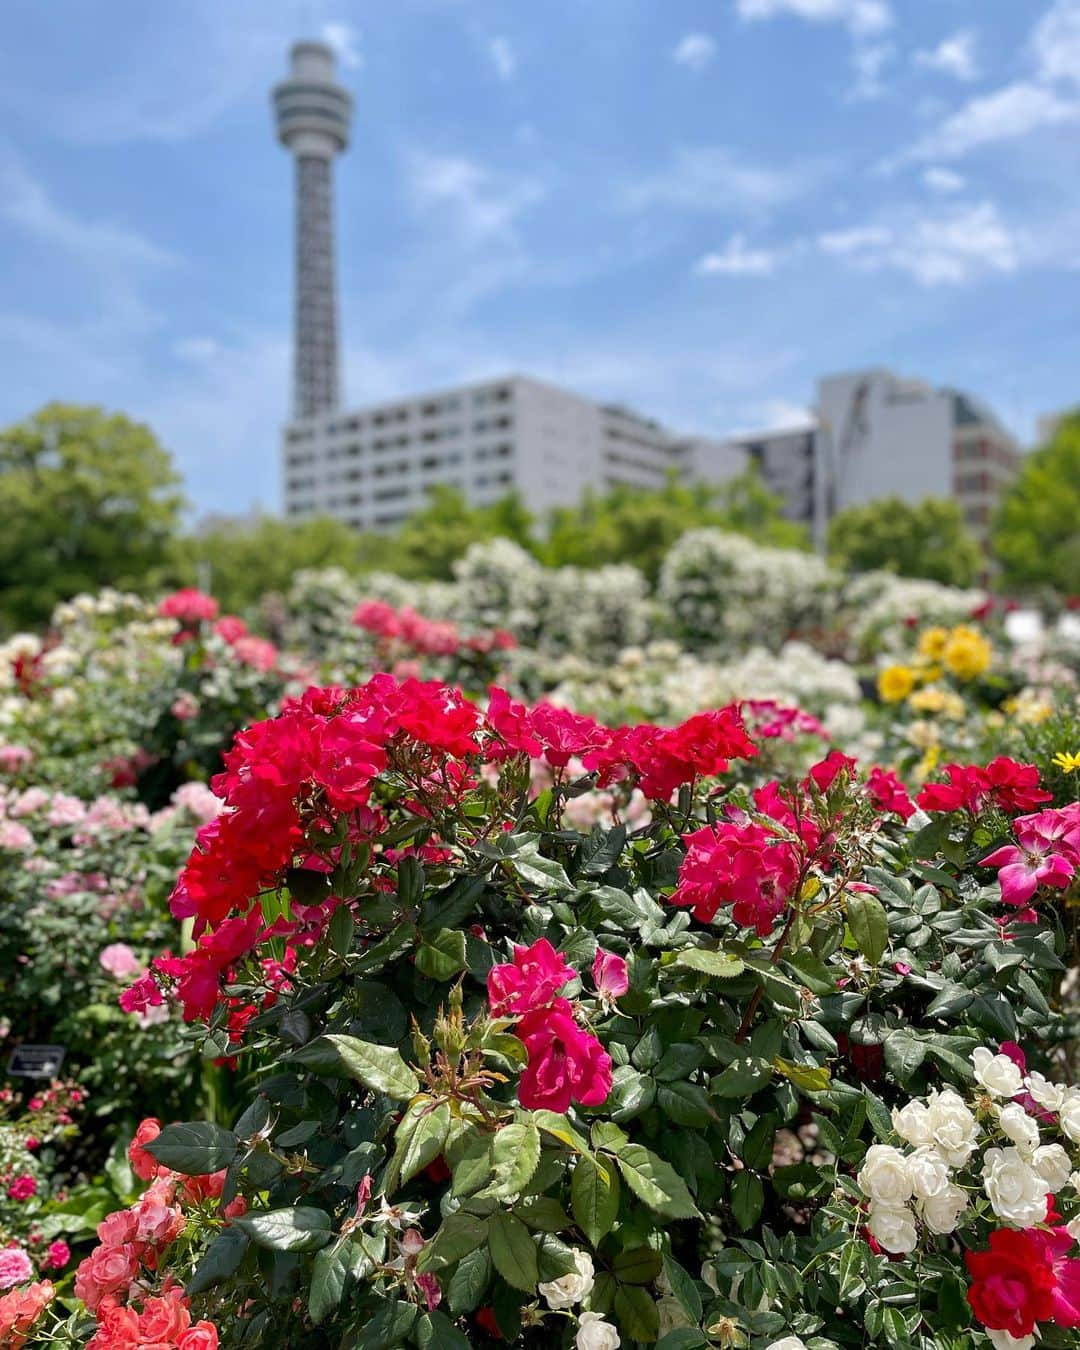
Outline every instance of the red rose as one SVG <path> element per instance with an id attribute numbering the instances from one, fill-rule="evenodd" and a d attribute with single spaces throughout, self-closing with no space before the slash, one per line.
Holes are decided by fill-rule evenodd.
<path id="1" fill-rule="evenodd" d="M 990 1233 L 990 1250 L 966 1253 L 966 1262 L 973 1281 L 968 1291 L 968 1301 L 979 1320 L 989 1329 L 1006 1331 L 1016 1339 L 1031 1335 L 1037 1322 L 1048 1319 L 1054 1311 L 1055 1276 L 1037 1234 L 1026 1230 L 997 1229 Z"/>

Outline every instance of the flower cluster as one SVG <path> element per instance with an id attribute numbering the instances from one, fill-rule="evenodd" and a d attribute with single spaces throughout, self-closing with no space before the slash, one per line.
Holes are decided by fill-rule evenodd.
<path id="1" fill-rule="evenodd" d="M 576 1020 L 574 1007 L 568 999 L 558 997 L 559 991 L 577 975 L 547 939 L 540 939 L 530 947 L 515 946 L 512 963 L 497 965 L 488 974 L 488 995 L 493 1014 L 517 1019 L 513 1032 L 525 1046 L 528 1059 L 518 1087 L 519 1100 L 527 1109 L 549 1109 L 563 1114 L 573 1102 L 586 1106 L 597 1106 L 607 1098 L 612 1082 L 612 1060 L 595 1036 L 584 1030 Z M 613 999 L 628 988 L 625 962 L 614 954 L 598 951 L 593 975 L 606 998 Z"/>
<path id="2" fill-rule="evenodd" d="M 55 1287 L 50 1281 L 44 1280 L 14 1289 L 0 1297 L 0 1344 L 7 1350 L 21 1350 L 29 1341 L 31 1331 L 43 1312 L 55 1296 Z M 4 1253 L 0 1252 L 0 1263 Z"/>
<path id="3" fill-rule="evenodd" d="M 272 935 L 310 944 L 325 925 L 337 901 L 328 894 L 323 905 L 307 907 L 300 918 L 267 926 L 254 899 L 262 892 L 280 887 L 293 864 L 317 873 L 333 867 L 341 852 L 332 835 L 340 818 L 352 843 L 363 844 L 382 817 L 364 814 L 377 782 L 405 784 L 412 813 L 426 815 L 474 785 L 483 763 L 530 757 L 539 759 L 560 775 L 574 758 L 600 778 L 664 801 L 682 785 L 725 772 L 731 759 L 756 753 L 735 707 L 697 715 L 674 729 L 643 725 L 615 729 L 546 702 L 529 709 L 493 686 L 485 714 L 447 685 L 379 675 L 356 689 L 314 689 L 287 705 L 279 717 L 258 723 L 240 735 L 212 786 L 227 808 L 204 828 L 171 896 L 174 916 L 195 919 L 196 947 L 184 956 L 155 958 L 152 972 L 121 997 L 121 1007 L 142 1013 L 162 1003 L 161 980 L 174 982 L 187 1019 L 209 1016 L 218 1000 L 221 979 L 235 963 Z"/>
<path id="4" fill-rule="evenodd" d="M 1008 814 L 1031 811 L 1052 800 L 1052 794 L 1041 788 L 1037 766 L 1023 764 L 1005 756 L 998 756 L 985 766 L 949 764 L 944 767 L 948 783 L 931 783 L 924 786 L 916 799 L 918 805 L 926 811 L 943 812 L 966 811 L 975 816 L 991 805 Z"/>
<path id="5" fill-rule="evenodd" d="M 1073 1254 L 1080 1231 L 1080 1173 L 1073 1170 L 1070 1149 L 1080 1142 L 1080 1090 L 1051 1083 L 1041 1073 L 1027 1071 L 1026 1058 L 1019 1046 L 1008 1041 L 997 1052 L 980 1046 L 970 1055 L 978 1095 L 971 1103 L 951 1088 L 932 1092 L 926 1101 L 915 1099 L 892 1111 L 892 1125 L 907 1149 L 878 1143 L 868 1149 L 856 1182 L 868 1202 L 866 1224 L 870 1237 L 888 1253 L 907 1254 L 919 1246 L 919 1223 L 930 1234 L 950 1234 L 976 1216 L 969 1193 L 979 1189 L 1000 1227 L 990 1230 L 988 1249 L 968 1251 L 966 1259 L 971 1278 L 970 1304 L 1000 1350 L 1026 1350 L 1034 1344 L 1037 1322 L 1080 1329 L 1080 1255 Z M 1066 1196 L 1074 1216 L 1064 1225 L 1054 1207 Z M 1059 1139 L 1044 1143 L 1040 1127 L 1059 1134 Z"/>
<path id="6" fill-rule="evenodd" d="M 463 649 L 478 653 L 512 650 L 516 644 L 512 635 L 503 628 L 465 637 L 454 623 L 428 619 L 407 605 L 397 609 L 381 600 L 365 600 L 358 605 L 352 618 L 355 625 L 387 642 L 399 643 L 404 647 L 425 655 L 451 655 Z"/>
<path id="7" fill-rule="evenodd" d="M 165 1288 L 160 1299 L 145 1298 L 140 1312 L 131 1304 L 144 1299 L 146 1279 L 160 1267 L 164 1253 L 186 1229 L 184 1205 L 198 1205 L 221 1196 L 225 1178 L 224 1170 L 202 1176 L 185 1176 L 159 1163 L 146 1148 L 162 1132 L 158 1119 L 149 1117 L 141 1122 L 127 1152 L 135 1176 L 150 1183 L 133 1206 L 109 1214 L 97 1227 L 98 1244 L 75 1270 L 75 1294 L 98 1319 L 99 1329 L 90 1344 L 101 1350 L 113 1350 L 148 1343 L 178 1346 L 188 1350 L 212 1350 L 217 1344 L 216 1328 L 206 1321 L 192 1327 L 187 1299 L 181 1298 L 182 1290 Z M 245 1213 L 246 1201 L 237 1198 L 221 1210 L 226 1220 Z"/>
<path id="8" fill-rule="evenodd" d="M 1002 846 L 982 860 L 983 865 L 997 867 L 1002 902 L 1018 907 L 1027 905 L 1040 886 L 1066 888 L 1080 869 L 1080 802 L 1016 818 L 1012 825 L 1017 844 Z"/>

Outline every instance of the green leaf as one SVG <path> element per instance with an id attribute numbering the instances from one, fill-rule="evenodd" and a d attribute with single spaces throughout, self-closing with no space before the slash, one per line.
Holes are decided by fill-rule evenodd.
<path id="1" fill-rule="evenodd" d="M 466 968 L 466 935 L 462 930 L 443 929 L 429 937 L 418 951 L 416 957 L 416 968 L 426 977 L 439 981 L 447 981 Z"/>
<path id="2" fill-rule="evenodd" d="M 831 1083 L 831 1076 L 827 1067 L 799 1064 L 778 1056 L 773 1062 L 777 1071 L 791 1082 L 802 1092 L 822 1092 L 828 1090 Z"/>
<path id="3" fill-rule="evenodd" d="M 416 1321 L 419 1309 L 414 1305 L 403 1301 L 396 1301 L 384 1305 L 363 1327 L 354 1343 L 355 1350 L 399 1350 L 408 1343 L 408 1336 Z"/>
<path id="4" fill-rule="evenodd" d="M 663 1269 L 667 1282 L 680 1305 L 693 1321 L 698 1322 L 702 1316 L 703 1308 L 701 1296 L 691 1275 L 669 1254 L 665 1253 L 663 1257 Z"/>
<path id="5" fill-rule="evenodd" d="M 741 959 L 722 950 L 703 947 L 691 947 L 678 951 L 673 964 L 717 978 L 728 979 L 742 974 L 745 969 L 745 964 Z"/>
<path id="6" fill-rule="evenodd" d="M 699 1084 L 688 1082 L 671 1082 L 658 1085 L 657 1102 L 663 1112 L 676 1124 L 699 1128 L 706 1127 L 718 1118 L 706 1092 Z"/>
<path id="7" fill-rule="evenodd" d="M 249 1246 L 248 1235 L 233 1227 L 229 1227 L 220 1232 L 205 1252 L 185 1290 L 188 1296 L 202 1292 L 225 1279 L 237 1270 Z"/>
<path id="8" fill-rule="evenodd" d="M 583 843 L 580 850 L 577 877 L 582 878 L 598 878 L 603 876 L 619 859 L 627 838 L 627 829 L 625 825 L 618 825 L 606 831 L 599 826 L 594 827 L 593 831 Z"/>
<path id="9" fill-rule="evenodd" d="M 315 1254 L 312 1265 L 312 1275 L 308 1301 L 308 1312 L 314 1325 L 318 1325 L 336 1311 L 350 1282 L 361 1280 L 374 1264 L 359 1243 L 346 1241 L 325 1247 Z"/>
<path id="10" fill-rule="evenodd" d="M 752 1056 L 743 1056 L 729 1064 L 710 1084 L 710 1091 L 713 1096 L 725 1098 L 748 1098 L 759 1088 L 772 1079 L 773 1071 L 772 1065 L 765 1059 Z"/>
<path id="11" fill-rule="evenodd" d="M 331 950 L 337 955 L 342 957 L 347 956 L 351 949 L 355 923 L 353 914 L 348 905 L 343 904 L 335 909 L 331 918 L 328 928 L 328 934 Z"/>
<path id="12" fill-rule="evenodd" d="M 334 1237 L 330 1217 L 322 1210 L 304 1205 L 251 1213 L 233 1221 L 234 1226 L 247 1233 L 257 1245 L 276 1251 L 289 1252 L 317 1251 Z"/>
<path id="13" fill-rule="evenodd" d="M 470 1350 L 472 1343 L 444 1314 L 436 1310 L 421 1315 L 415 1330 L 415 1338 L 420 1350 Z"/>
<path id="14" fill-rule="evenodd" d="M 657 1340 L 659 1329 L 659 1317 L 655 1302 L 645 1289 L 640 1287 L 620 1286 L 615 1295 L 615 1315 L 619 1326 L 630 1339 L 651 1344 Z"/>
<path id="15" fill-rule="evenodd" d="M 537 1249 L 529 1232 L 522 1222 L 510 1213 L 500 1212 L 491 1216 L 488 1225 L 488 1238 L 492 1261 L 497 1272 L 512 1286 L 530 1295 L 535 1291 L 538 1278 Z"/>
<path id="16" fill-rule="evenodd" d="M 203 1176 L 228 1167 L 236 1155 L 239 1142 L 233 1133 L 207 1121 L 166 1125 L 156 1138 L 146 1145 L 147 1151 L 161 1164 L 186 1176 Z"/>
<path id="17" fill-rule="evenodd" d="M 532 1112 L 532 1118 L 539 1129 L 557 1139 L 578 1153 L 589 1153 L 588 1141 L 571 1125 L 565 1116 L 545 1109 Z"/>
<path id="18" fill-rule="evenodd" d="M 639 1144 L 627 1144 L 618 1155 L 616 1161 L 624 1179 L 635 1195 L 662 1217 L 674 1219 L 695 1217 L 697 1211 L 686 1184 L 670 1164 Z"/>
<path id="19" fill-rule="evenodd" d="M 597 1247 L 603 1237 L 613 1226 L 619 1207 L 619 1178 L 614 1165 L 606 1158 L 591 1159 L 583 1156 L 576 1164 L 571 1180 L 571 1206 L 574 1219 L 593 1247 Z"/>
<path id="20" fill-rule="evenodd" d="M 614 1257 L 613 1272 L 620 1283 L 645 1285 L 651 1283 L 659 1274 L 663 1265 L 662 1255 L 651 1247 L 640 1246 L 619 1253 Z"/>
<path id="21" fill-rule="evenodd" d="M 451 1115 L 449 1103 L 443 1102 L 433 1108 L 429 1098 L 421 1102 L 412 1104 L 399 1124 L 397 1132 L 397 1144 L 386 1179 L 386 1188 L 388 1195 L 408 1181 L 442 1154 L 450 1125 Z"/>
<path id="22" fill-rule="evenodd" d="M 761 1179 L 754 1173 L 744 1170 L 734 1174 L 731 1181 L 730 1194 L 730 1202 L 733 1215 L 741 1231 L 745 1232 L 752 1228 L 760 1216 L 763 1208 L 764 1194 Z"/>
<path id="23" fill-rule="evenodd" d="M 304 1064 L 318 1072 L 344 1073 L 356 1079 L 369 1089 L 396 1100 L 404 1100 L 415 1094 L 419 1085 L 418 1077 L 394 1048 L 369 1042 L 344 1034 L 323 1035 L 289 1056 L 291 1062 Z"/>
<path id="24" fill-rule="evenodd" d="M 537 1196 L 519 1203 L 514 1210 L 515 1214 L 531 1228 L 538 1231 L 553 1233 L 563 1232 L 570 1227 L 571 1221 L 559 1202 L 554 1197 L 544 1196 Z"/>
<path id="25" fill-rule="evenodd" d="M 884 1053 L 887 1066 L 902 1086 L 906 1086 L 922 1064 L 926 1054 L 926 1045 L 919 1039 L 905 1031 L 897 1029 L 889 1033 L 884 1041 Z"/>
<path id="26" fill-rule="evenodd" d="M 468 1313 L 476 1309 L 490 1281 L 492 1268 L 490 1255 L 486 1247 L 479 1247 L 461 1259 L 447 1287 L 447 1300 L 450 1308 L 455 1314 Z"/>
<path id="27" fill-rule="evenodd" d="M 541 1144 L 539 1131 L 534 1123 L 529 1122 L 509 1124 L 498 1131 L 491 1146 L 493 1179 L 482 1195 L 503 1199 L 522 1194 L 540 1162 Z"/>
<path id="28" fill-rule="evenodd" d="M 458 1212 L 445 1217 L 434 1237 L 424 1248 L 417 1260 L 417 1270 L 422 1273 L 426 1271 L 435 1272 L 455 1264 L 471 1252 L 483 1245 L 488 1238 L 488 1220 L 472 1215 Z"/>
<path id="29" fill-rule="evenodd" d="M 542 855 L 536 842 L 530 842 L 511 858 L 511 864 L 521 879 L 542 892 L 556 891 L 562 893 L 567 893 L 576 889 L 567 876 L 561 864 Z"/>
<path id="30" fill-rule="evenodd" d="M 872 894 L 856 892 L 848 895 L 845 902 L 849 928 L 859 950 L 871 964 L 878 965 L 888 946 L 889 935 L 887 914 L 881 902 Z"/>

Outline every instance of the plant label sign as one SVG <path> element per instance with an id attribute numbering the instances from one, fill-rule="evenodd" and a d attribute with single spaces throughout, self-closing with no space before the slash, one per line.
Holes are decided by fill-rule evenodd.
<path id="1" fill-rule="evenodd" d="M 15 1048 L 8 1061 L 8 1071 L 10 1075 L 31 1078 L 51 1078 L 56 1076 L 66 1056 L 66 1047 L 61 1045 L 25 1043 Z"/>

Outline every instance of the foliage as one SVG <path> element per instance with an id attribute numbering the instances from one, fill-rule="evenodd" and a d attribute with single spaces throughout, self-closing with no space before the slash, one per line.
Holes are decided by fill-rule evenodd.
<path id="1" fill-rule="evenodd" d="M 651 584 L 656 582 L 665 556 L 682 535 L 692 530 L 711 526 L 747 536 L 764 545 L 805 547 L 805 530 L 781 517 L 781 500 L 767 490 L 755 468 L 718 487 L 681 485 L 672 477 L 661 491 L 649 492 L 622 487 L 601 496 L 588 494 L 580 506 L 553 510 L 548 537 L 538 553 L 548 565 L 593 567 L 606 563 L 629 562 L 642 571 Z"/>
<path id="2" fill-rule="evenodd" d="M 167 1235 L 114 1285 L 111 1233 L 81 1265 L 77 1288 L 91 1313 L 110 1295 L 143 1308 L 170 1275 L 186 1284 L 185 1318 L 204 1318 L 224 1345 L 466 1346 L 500 1339 L 525 1346 L 813 1346 L 896 1345 L 987 1344 L 968 1306 L 964 1253 L 981 1250 L 994 1229 L 1032 1230 L 1032 1212 L 1014 1197 L 1056 1190 L 1063 1223 L 1080 1212 L 1071 1172 L 1073 1094 L 1054 1088 L 1066 1148 L 1014 1169 L 974 1199 L 948 1179 L 973 1156 L 971 1085 L 1001 1043 L 1024 1042 L 1030 1059 L 1014 1090 L 1042 1091 L 1046 1047 L 1063 1034 L 1052 1003 L 1063 940 L 1051 917 L 1005 907 L 989 856 L 1049 800 L 1034 769 L 1010 761 L 955 773 L 920 796 L 921 816 L 898 781 L 878 769 L 864 779 L 835 751 L 799 779 L 766 780 L 733 708 L 671 728 L 610 728 L 543 704 L 528 710 L 496 690 L 485 713 L 447 689 L 379 676 L 354 691 L 320 691 L 239 739 L 220 785 L 230 810 L 189 859 L 172 904 L 207 930 L 187 957 L 162 959 L 123 999 L 147 1012 L 173 991 L 212 1047 L 250 1071 L 248 1104 L 228 1129 L 208 1121 L 140 1127 L 131 1162 L 176 1204 Z M 912 1164 L 881 1154 L 911 1132 L 909 1099 L 938 1093 L 947 1118 L 926 1167 L 950 1187 L 939 1207 L 910 1207 Z M 1080 862 L 1080 819 L 1065 811 L 1055 845 L 1065 860 L 1047 886 L 1069 886 Z M 602 780 L 616 804 L 609 824 L 576 829 L 571 805 Z M 1003 1138 L 992 1098 L 974 1097 L 986 1145 Z M 529 757 L 546 764 L 548 787 L 531 792 Z M 649 800 L 631 828 L 622 817 L 634 792 Z M 218 1204 L 180 1202 L 192 1185 Z"/>
<path id="3" fill-rule="evenodd" d="M 892 496 L 838 512 L 829 523 L 827 546 L 830 559 L 838 568 L 857 573 L 879 569 L 891 571 L 905 577 L 923 578 L 958 587 L 971 586 L 986 565 L 978 545 L 965 526 L 959 506 L 953 500 L 928 498 L 914 504 Z"/>
<path id="4" fill-rule="evenodd" d="M 149 575 L 162 563 L 182 505 L 171 458 L 146 426 L 95 407 L 54 403 L 0 433 L 0 512 L 5 524 L 0 540 L 0 623 L 10 628 L 45 621 L 56 603 L 77 592 L 108 584 L 143 588 Z"/>
<path id="5" fill-rule="evenodd" d="M 1053 587 L 1070 596 L 1080 595 L 1080 531 L 1076 528 L 1080 513 L 1080 410 L 1063 417 L 1047 444 L 1026 457 L 1018 478 L 1002 500 L 993 527 L 993 548 L 1008 584 L 1018 588 Z"/>
<path id="6" fill-rule="evenodd" d="M 330 517 L 317 517 L 292 524 L 271 518 L 262 518 L 251 524 L 244 522 L 219 523 L 175 540 L 169 572 L 176 586 L 198 586 L 212 591 L 225 610 L 255 618 L 264 595 L 287 592 L 295 575 L 305 569 L 341 566 L 353 574 L 374 563 L 379 556 L 375 540 L 359 534 L 344 523 Z"/>

